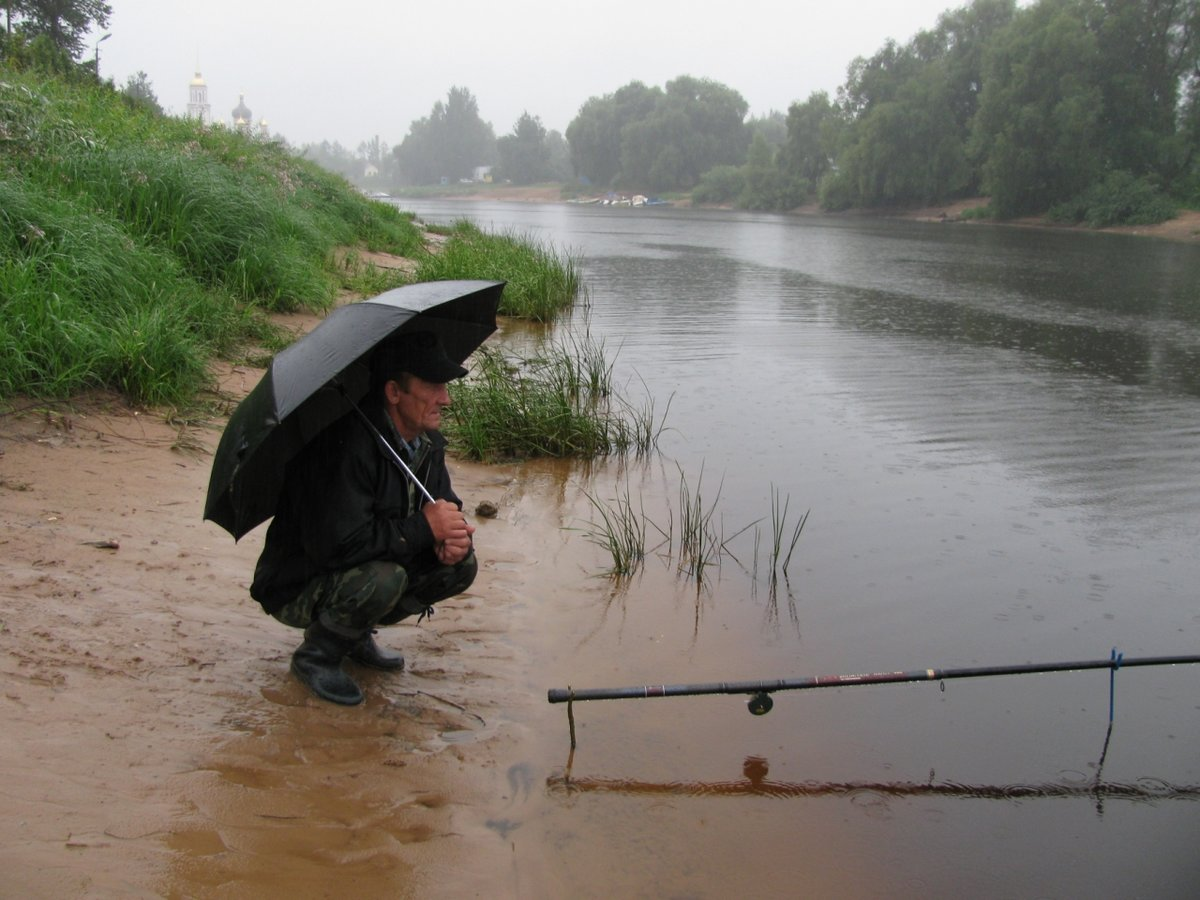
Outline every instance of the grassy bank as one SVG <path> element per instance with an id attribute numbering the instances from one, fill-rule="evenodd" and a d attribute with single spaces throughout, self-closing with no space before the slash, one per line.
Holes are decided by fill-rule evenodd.
<path id="1" fill-rule="evenodd" d="M 499 310 L 501 314 L 546 323 L 551 322 L 572 307 L 580 289 L 578 268 L 570 254 L 562 252 L 529 236 L 512 233 L 487 233 L 468 220 L 461 220 L 448 230 L 449 239 L 439 252 L 420 254 L 415 275 L 417 281 L 470 278 L 507 281 Z"/>
<path id="2" fill-rule="evenodd" d="M 0 71 L 0 400 L 19 394 L 58 399 L 89 388 L 114 388 L 138 403 L 181 403 L 205 385 L 208 360 L 267 333 L 264 312 L 328 309 L 341 283 L 333 249 L 348 245 L 409 255 L 421 247 L 421 234 L 409 215 L 361 196 L 348 183 L 275 145 L 223 129 L 134 109 L 110 88 Z"/>
<path id="3" fill-rule="evenodd" d="M 392 205 L 368 200 L 344 180 L 292 155 L 284 146 L 130 105 L 108 87 L 0 71 L 0 405 L 17 397 L 60 401 L 92 389 L 115 390 L 137 404 L 186 407 L 209 383 L 210 362 L 249 345 L 277 351 L 285 338 L 269 324 L 268 312 L 327 311 L 342 291 L 368 297 L 408 282 L 444 279 L 493 279 L 507 282 L 500 313 L 548 324 L 573 307 L 581 288 L 572 256 L 518 234 L 489 234 L 465 220 L 452 227 L 434 252 L 426 246 L 425 229 Z M 461 386 L 454 426 L 469 455 L 482 459 L 541 455 L 584 456 L 648 449 L 655 437 L 651 411 L 637 413 L 612 394 L 603 348 L 552 345 L 535 360 L 508 359 L 493 351 L 483 352 L 479 378 Z M 410 257 L 416 271 L 379 269 L 366 260 L 369 250 Z"/>

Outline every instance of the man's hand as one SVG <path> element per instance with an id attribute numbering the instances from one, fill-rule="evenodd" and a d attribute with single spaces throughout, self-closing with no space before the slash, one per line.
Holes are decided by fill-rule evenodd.
<path id="1" fill-rule="evenodd" d="M 445 500 L 438 500 L 421 508 L 429 524 L 435 539 L 435 550 L 438 561 L 445 565 L 453 565 L 463 560 L 471 550 L 472 545 L 471 536 L 476 528 L 468 523 L 463 514 L 455 504 Z"/>

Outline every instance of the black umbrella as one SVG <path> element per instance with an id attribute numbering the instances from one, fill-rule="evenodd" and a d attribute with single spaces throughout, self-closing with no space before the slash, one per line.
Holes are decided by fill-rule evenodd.
<path id="1" fill-rule="evenodd" d="M 496 312 L 505 282 L 463 280 L 423 282 L 395 289 L 368 300 L 340 307 L 306 335 L 275 356 L 261 381 L 235 409 L 222 435 L 213 462 L 203 518 L 214 521 L 237 539 L 273 515 L 283 483 L 286 463 L 318 433 L 352 409 L 368 391 L 370 351 L 387 338 L 403 332 L 430 331 L 438 335 L 449 357 L 462 363 L 496 329 Z"/>

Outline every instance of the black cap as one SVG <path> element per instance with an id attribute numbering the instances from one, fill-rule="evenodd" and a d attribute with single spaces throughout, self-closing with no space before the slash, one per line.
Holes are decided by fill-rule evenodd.
<path id="1" fill-rule="evenodd" d="M 445 383 L 466 376 L 467 369 L 455 362 L 447 355 L 436 334 L 429 332 L 411 332 L 387 340 L 376 349 L 372 359 L 372 374 L 374 383 L 382 383 L 406 372 L 431 383 Z"/>

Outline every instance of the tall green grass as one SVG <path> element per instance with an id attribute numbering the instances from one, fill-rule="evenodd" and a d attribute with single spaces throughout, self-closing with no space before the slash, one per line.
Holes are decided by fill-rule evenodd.
<path id="1" fill-rule="evenodd" d="M 635 510 L 628 485 L 626 485 L 623 494 L 618 494 L 611 505 L 602 502 L 591 494 L 585 492 L 594 512 L 600 519 L 599 524 L 592 524 L 585 532 L 587 539 L 607 550 L 613 563 L 607 573 L 619 577 L 625 577 L 635 574 L 641 567 L 646 551 L 647 518 L 641 508 Z"/>
<path id="2" fill-rule="evenodd" d="M 603 361 L 603 349 L 592 343 L 586 351 L 578 345 L 551 344 L 541 353 L 524 360 L 485 344 L 472 359 L 470 376 L 451 385 L 452 404 L 447 413 L 446 430 L 458 451 L 469 458 L 486 461 L 550 456 L 588 458 L 616 453 L 648 453 L 655 447 L 664 422 L 655 418 L 652 404 L 639 409 L 613 392 L 608 377 L 612 365 Z M 589 364 L 580 364 L 581 357 L 591 360 Z"/>
<path id="3" fill-rule="evenodd" d="M 486 232 L 468 220 L 461 220 L 454 225 L 444 246 L 438 252 L 421 255 L 415 277 L 417 281 L 472 278 L 507 281 L 499 310 L 501 314 L 541 322 L 552 322 L 573 307 L 580 289 L 579 271 L 573 257 L 531 237 L 513 232 L 495 234 Z"/>
<path id="4" fill-rule="evenodd" d="M 89 387 L 111 387 L 140 402 L 178 402 L 207 385 L 207 361 L 243 341 L 260 339 L 269 332 L 263 311 L 327 310 L 346 279 L 332 250 L 347 245 L 411 255 L 422 246 L 422 235 L 409 214 L 365 198 L 344 181 L 278 146 L 222 129 L 129 107 L 111 87 L 71 83 L 46 76 L 0 70 L 0 400 L 17 393 L 61 397 Z"/>
<path id="5" fill-rule="evenodd" d="M 710 501 L 705 502 L 702 491 L 703 471 L 700 475 L 694 491 L 689 485 L 681 468 L 678 495 L 679 529 L 678 570 L 699 585 L 704 581 L 709 567 L 716 565 L 721 558 L 723 542 L 715 524 L 714 519 L 721 492 L 721 485 Z"/>
<path id="6" fill-rule="evenodd" d="M 238 338 L 253 333 L 252 312 L 226 291 L 207 290 L 183 275 L 178 259 L 161 249 L 135 243 L 121 227 L 69 200 L 55 200 L 19 181 L 0 181 L 0 398 L 18 393 L 59 398 L 88 388 L 111 387 L 142 403 L 174 403 L 186 398 L 204 380 L 206 360 L 215 352 L 228 349 Z"/>

